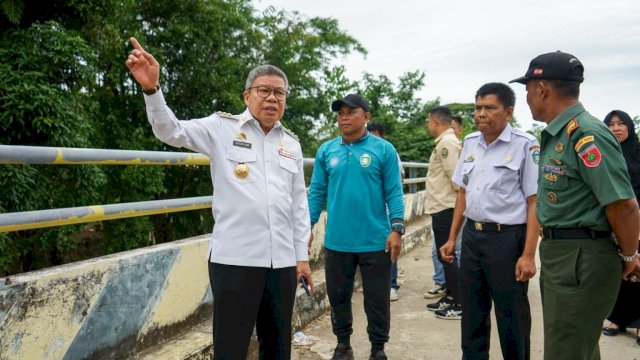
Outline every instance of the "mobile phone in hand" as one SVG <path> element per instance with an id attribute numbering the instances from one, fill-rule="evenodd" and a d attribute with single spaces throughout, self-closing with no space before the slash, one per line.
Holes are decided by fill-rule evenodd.
<path id="1" fill-rule="evenodd" d="M 306 280 L 304 276 L 301 276 L 300 280 L 301 284 L 305 291 L 308 296 L 311 296 L 311 294 Z"/>

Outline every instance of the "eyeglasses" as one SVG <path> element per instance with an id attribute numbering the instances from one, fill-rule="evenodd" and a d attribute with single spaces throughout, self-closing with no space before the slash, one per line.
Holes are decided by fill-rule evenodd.
<path id="1" fill-rule="evenodd" d="M 285 100 L 289 92 L 283 89 L 271 89 L 267 87 L 263 86 L 254 86 L 256 87 L 251 87 L 246 89 L 246 90 L 250 90 L 255 88 L 258 96 L 263 98 L 267 98 L 273 93 L 276 99 L 280 101 Z"/>

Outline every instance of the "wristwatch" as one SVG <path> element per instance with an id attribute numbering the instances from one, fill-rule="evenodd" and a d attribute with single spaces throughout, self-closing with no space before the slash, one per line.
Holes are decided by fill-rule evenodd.
<path id="1" fill-rule="evenodd" d="M 633 262 L 638 256 L 638 252 L 635 252 L 634 254 L 626 256 L 620 251 L 619 250 L 619 255 L 621 258 L 623 262 Z"/>
<path id="2" fill-rule="evenodd" d="M 159 84 L 154 87 L 154 88 L 147 90 L 143 89 L 142 92 L 147 95 L 152 95 L 159 91 L 160 90 L 160 86 Z"/>
<path id="3" fill-rule="evenodd" d="M 400 235 L 404 235 L 405 233 L 405 228 L 403 224 L 401 223 L 397 223 L 392 225 L 392 231 L 399 233 Z"/>

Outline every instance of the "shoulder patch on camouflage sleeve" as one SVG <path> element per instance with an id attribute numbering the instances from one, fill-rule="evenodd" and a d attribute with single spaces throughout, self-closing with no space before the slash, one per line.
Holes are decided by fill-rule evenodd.
<path id="1" fill-rule="evenodd" d="M 592 142 L 594 141 L 594 137 L 593 135 L 589 135 L 582 138 L 577 142 L 574 148 L 577 153 L 581 147 L 587 143 Z"/>
<path id="2" fill-rule="evenodd" d="M 299 142 L 299 139 L 297 135 L 287 128 L 283 126 L 282 127 L 283 131 L 289 135 L 297 141 Z"/>
<path id="3" fill-rule="evenodd" d="M 576 118 L 574 118 L 567 124 L 566 129 L 566 130 L 568 138 L 570 138 L 573 132 L 580 127 Z"/>

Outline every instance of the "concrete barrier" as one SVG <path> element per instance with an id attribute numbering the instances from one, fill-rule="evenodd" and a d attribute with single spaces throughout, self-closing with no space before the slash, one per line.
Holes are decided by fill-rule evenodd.
<path id="1" fill-rule="evenodd" d="M 142 354 L 177 336 L 198 328 L 210 326 L 213 298 L 210 290 L 205 255 L 210 235 L 197 237 L 116 254 L 81 262 L 0 279 L 0 360 L 65 359 L 104 359 L 145 358 Z M 429 235 L 430 223 L 424 215 L 424 192 L 405 195 L 407 230 L 403 245 L 403 252 L 426 240 Z M 323 313 L 328 307 L 321 271 L 315 271 L 314 276 L 319 290 L 312 298 L 297 296 L 293 327 L 300 328 Z M 315 240 L 312 247 L 311 262 L 314 270 L 321 269 L 323 261 L 322 247 L 325 219 L 324 214 L 314 231 Z M 210 333 L 202 336 L 201 348 L 191 350 L 192 358 L 206 358 L 210 348 Z M 159 358 L 153 354 L 148 358 Z"/>

